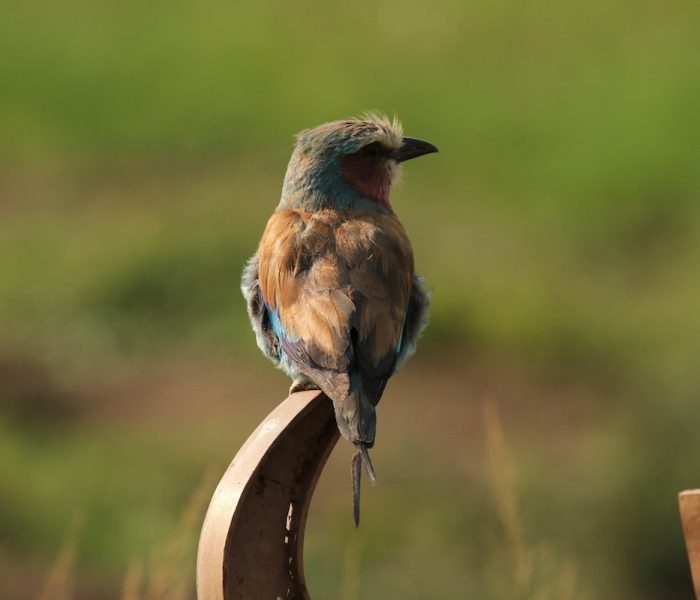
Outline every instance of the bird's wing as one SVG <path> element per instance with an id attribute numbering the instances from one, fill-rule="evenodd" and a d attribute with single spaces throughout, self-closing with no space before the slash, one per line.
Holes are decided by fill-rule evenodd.
<path id="1" fill-rule="evenodd" d="M 329 224 L 320 222 L 311 214 L 293 210 L 275 212 L 269 221 L 260 243 L 259 254 L 259 286 L 273 325 L 284 351 L 301 366 L 335 370 L 345 370 L 348 365 L 349 327 L 354 309 L 351 298 L 343 282 L 345 278 L 340 265 L 333 258 L 333 229 Z"/>
<path id="2" fill-rule="evenodd" d="M 353 367 L 375 390 L 372 400 L 377 402 L 387 378 L 392 374 L 398 353 L 413 281 L 413 259 L 409 241 L 399 221 L 392 215 L 377 212 L 340 215 L 332 210 L 310 213 L 289 210 L 276 212 L 268 223 L 259 248 L 259 286 L 281 346 L 295 360 L 311 368 L 347 374 Z"/>
<path id="3" fill-rule="evenodd" d="M 256 253 L 247 263 L 242 275 L 241 288 L 246 304 L 250 321 L 256 336 L 257 344 L 261 351 L 278 366 L 280 361 L 279 350 L 279 341 L 275 333 L 259 287 L 259 258 Z"/>
<path id="4" fill-rule="evenodd" d="M 381 396 L 386 382 L 394 371 L 401 340 L 410 295 L 413 276 L 413 256 L 410 243 L 402 226 L 395 216 L 384 213 L 373 212 L 356 219 L 347 221 L 338 228 L 336 238 L 338 252 L 348 266 L 348 276 L 352 291 L 353 301 L 357 309 L 354 325 L 357 332 L 353 346 L 355 366 L 366 397 L 375 406 Z"/>
<path id="5" fill-rule="evenodd" d="M 428 322 L 428 311 L 430 303 L 430 296 L 426 288 L 424 279 L 419 276 L 414 276 L 405 319 L 400 342 L 396 365 L 396 370 L 400 369 L 407 359 L 415 353 L 417 341 Z"/>

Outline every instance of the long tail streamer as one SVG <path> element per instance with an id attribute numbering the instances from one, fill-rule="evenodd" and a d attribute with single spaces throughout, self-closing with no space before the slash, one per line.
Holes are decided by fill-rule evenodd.
<path id="1" fill-rule="evenodd" d="M 353 517 L 356 528 L 359 526 L 360 512 L 360 499 L 361 477 L 361 470 L 363 465 L 369 480 L 372 485 L 376 485 L 376 478 L 373 466 L 366 446 L 361 443 L 357 445 L 357 451 L 352 460 L 352 474 L 353 496 Z"/>
<path id="2" fill-rule="evenodd" d="M 376 486 L 376 478 L 373 466 L 367 448 L 364 444 L 358 444 L 358 450 L 364 467 L 371 484 Z"/>
<path id="3" fill-rule="evenodd" d="M 353 518 L 355 527 L 359 527 L 360 513 L 360 496 L 361 474 L 361 459 L 359 451 L 354 456 L 352 462 L 352 474 L 353 496 Z"/>

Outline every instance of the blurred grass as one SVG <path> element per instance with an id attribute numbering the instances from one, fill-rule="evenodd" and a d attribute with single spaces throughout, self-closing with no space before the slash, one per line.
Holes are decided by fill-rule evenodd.
<path id="1" fill-rule="evenodd" d="M 569 559 L 560 557 L 558 552 L 544 546 L 533 546 L 526 537 L 519 504 L 514 462 L 506 446 L 504 430 L 497 406 L 491 400 L 483 404 L 484 429 L 488 459 L 486 476 L 490 485 L 491 499 L 496 511 L 502 531 L 501 561 L 494 560 L 493 585 L 495 597 L 564 600 L 570 600 L 577 596 L 576 567 Z"/>
<path id="2" fill-rule="evenodd" d="M 439 440 L 393 428 L 383 435 L 385 471 L 409 478 L 379 488 L 356 556 L 348 541 L 346 489 L 321 490 L 317 531 L 309 536 L 308 572 L 322 596 L 338 595 L 343 563 L 360 574 L 342 588 L 347 596 L 417 598 L 439 589 L 442 598 L 486 597 L 484 578 L 491 568 L 482 550 L 498 520 L 480 489 L 486 477 L 473 469 L 484 457 L 467 442 L 469 417 L 449 399 L 472 406 L 484 386 L 499 397 L 523 472 L 523 520 L 576 559 L 579 580 L 592 597 L 666 598 L 689 587 L 675 505 L 676 490 L 697 486 L 700 329 L 700 149 L 699 6 L 690 0 L 531 3 L 442 0 L 431 5 L 383 0 L 364 11 L 317 2 L 98 2 L 4 2 L 0 33 L 0 364 L 0 567 L 8 594 L 22 587 L 9 573 L 45 571 L 65 534 L 65 518 L 77 504 L 87 515 L 78 558 L 77 588 L 115 595 L 125 569 L 168 535 L 206 464 L 224 465 L 285 384 L 257 356 L 238 289 L 240 271 L 275 204 L 295 131 L 374 107 L 399 114 L 408 133 L 436 142 L 442 153 L 410 165 L 392 200 L 414 243 L 418 266 L 434 292 L 432 318 L 409 383 L 392 382 L 387 395 L 406 399 L 386 421 L 422 422 L 424 397 L 443 397 L 431 404 L 435 429 L 458 428 Z M 172 384 L 151 381 L 163 364 Z M 413 449 L 427 454 L 426 465 L 415 465 Z M 266 382 L 256 394 L 255 376 Z"/>

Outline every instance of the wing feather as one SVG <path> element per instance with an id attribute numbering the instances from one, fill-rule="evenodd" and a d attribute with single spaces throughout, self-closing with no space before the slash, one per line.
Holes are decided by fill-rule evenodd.
<path id="1" fill-rule="evenodd" d="M 312 379 L 337 379 L 336 391 L 349 390 L 348 370 L 356 370 L 365 394 L 371 395 L 370 401 L 375 405 L 395 367 L 413 283 L 413 256 L 409 241 L 399 221 L 392 215 L 376 212 L 344 212 L 329 209 L 312 213 L 290 210 L 277 211 L 269 221 L 259 247 L 259 287 L 265 304 L 276 313 L 280 326 L 280 345 Z"/>

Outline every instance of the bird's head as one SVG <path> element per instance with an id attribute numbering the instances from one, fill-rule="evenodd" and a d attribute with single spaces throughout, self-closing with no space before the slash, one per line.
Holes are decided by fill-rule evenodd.
<path id="1" fill-rule="evenodd" d="M 400 172 L 400 163 L 406 160 L 437 151 L 435 146 L 427 142 L 413 138 L 404 137 L 401 125 L 397 119 L 391 120 L 378 113 L 367 113 L 360 118 L 330 122 L 300 133 L 286 173 L 280 207 L 313 210 L 330 206 L 343 209 L 358 208 L 371 208 L 390 211 L 389 194 L 392 183 Z"/>

